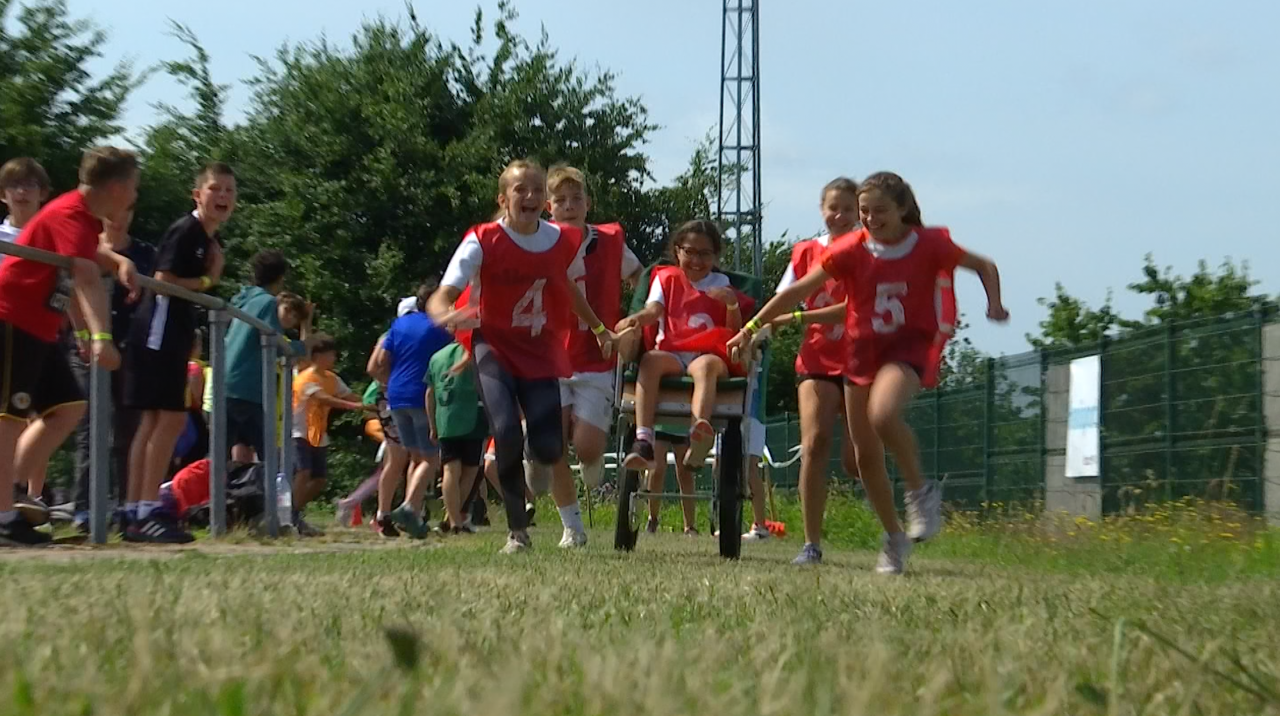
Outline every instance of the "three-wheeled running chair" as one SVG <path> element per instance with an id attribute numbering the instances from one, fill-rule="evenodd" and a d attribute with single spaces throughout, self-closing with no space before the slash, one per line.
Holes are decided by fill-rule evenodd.
<path id="1" fill-rule="evenodd" d="M 615 383 L 618 423 L 616 428 L 618 464 L 617 490 L 618 502 L 615 535 L 615 550 L 634 551 L 640 530 L 640 507 L 649 499 L 672 500 L 694 499 L 711 502 L 712 531 L 719 525 L 719 550 L 722 557 L 735 560 L 740 556 L 742 511 L 746 489 L 747 441 L 745 420 L 749 418 L 756 385 L 746 377 L 729 377 L 719 379 L 711 423 L 718 430 L 712 491 L 692 494 L 653 492 L 641 488 L 643 471 L 627 470 L 622 461 L 635 438 L 636 384 L 640 355 L 649 347 L 642 345 L 634 356 L 620 356 Z M 691 426 L 693 381 L 689 376 L 673 376 L 662 378 L 655 416 L 665 426 Z M 724 271 L 733 287 L 750 297 L 760 306 L 763 291 L 761 280 L 750 275 Z M 642 274 L 631 305 L 631 314 L 645 306 L 651 273 L 661 265 L 651 267 Z M 758 352 L 750 357 L 746 375 L 755 375 L 761 357 Z M 666 470 L 664 461 L 656 469 Z M 693 466 L 696 472 L 705 466 Z"/>

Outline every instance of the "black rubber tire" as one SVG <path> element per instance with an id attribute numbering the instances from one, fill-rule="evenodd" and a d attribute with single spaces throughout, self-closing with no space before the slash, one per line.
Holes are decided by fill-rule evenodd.
<path id="1" fill-rule="evenodd" d="M 633 525 L 631 504 L 639 486 L 639 471 L 621 469 L 618 481 L 618 492 L 617 513 L 615 531 L 615 549 L 628 552 L 633 551 L 636 545 L 639 532 L 638 525 Z"/>
<path id="2" fill-rule="evenodd" d="M 716 486 L 717 490 L 720 555 L 727 559 L 739 559 L 741 549 L 743 494 L 743 446 L 742 425 L 740 420 L 734 418 L 723 433 L 719 454 L 719 468 Z"/>

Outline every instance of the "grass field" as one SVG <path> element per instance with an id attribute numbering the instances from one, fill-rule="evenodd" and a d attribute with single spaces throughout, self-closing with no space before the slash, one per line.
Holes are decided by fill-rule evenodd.
<path id="1" fill-rule="evenodd" d="M 990 523 L 956 515 L 938 541 L 917 551 L 904 578 L 874 575 L 874 527 L 860 506 L 836 502 L 826 565 L 818 569 L 790 567 L 799 538 L 746 546 L 741 562 L 722 562 L 710 537 L 643 536 L 634 555 L 615 554 L 610 533 L 598 528 L 585 552 L 562 553 L 555 517 L 543 514 L 532 554 L 504 558 L 498 529 L 475 537 L 382 544 L 365 531 L 337 530 L 320 540 L 265 546 L 244 537 L 182 549 L 64 549 L 0 554 L 0 574 L 8 597 L 0 631 L 0 713 L 39 714 L 913 714 L 1280 714 L 1280 540 L 1252 520 L 1193 506 L 1094 525 L 1012 517 Z M 793 532 L 800 532 L 791 502 L 779 506 Z"/>

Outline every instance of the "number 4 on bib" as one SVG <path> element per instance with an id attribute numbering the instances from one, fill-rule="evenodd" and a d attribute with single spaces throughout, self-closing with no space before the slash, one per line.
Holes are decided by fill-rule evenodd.
<path id="1" fill-rule="evenodd" d="M 905 310 L 901 299 L 907 295 L 908 287 L 906 282 L 881 283 L 876 286 L 875 313 L 871 322 L 873 330 L 880 334 L 888 334 L 897 331 L 905 322 Z"/>
<path id="2" fill-rule="evenodd" d="M 548 321 L 543 302 L 543 291 L 547 280 L 543 278 L 535 281 L 514 306 L 511 323 L 513 327 L 528 327 L 532 336 L 538 336 Z"/>

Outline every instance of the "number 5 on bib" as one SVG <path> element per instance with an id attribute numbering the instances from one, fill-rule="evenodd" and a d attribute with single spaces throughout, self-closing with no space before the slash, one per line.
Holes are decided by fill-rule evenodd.
<path id="1" fill-rule="evenodd" d="M 528 327 L 532 336 L 538 336 L 548 321 L 544 308 L 543 293 L 546 282 L 545 277 L 535 280 L 514 307 L 511 321 L 512 327 Z"/>
<path id="2" fill-rule="evenodd" d="M 881 283 L 876 286 L 875 313 L 871 322 L 873 330 L 880 334 L 888 334 L 897 331 L 905 322 L 905 310 L 901 299 L 907 295 L 908 287 L 906 282 Z"/>

